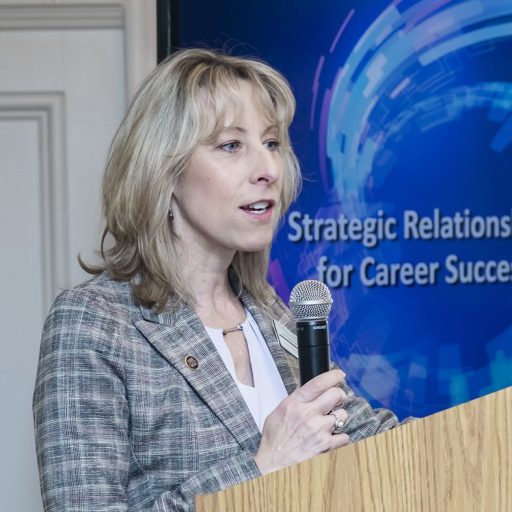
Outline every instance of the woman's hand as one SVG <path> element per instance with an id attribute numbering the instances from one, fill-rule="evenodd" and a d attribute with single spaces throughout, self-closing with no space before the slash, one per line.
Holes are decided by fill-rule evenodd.
<path id="1" fill-rule="evenodd" d="M 345 410 L 338 408 L 346 398 L 344 391 L 339 387 L 344 381 L 345 375 L 341 370 L 337 369 L 321 374 L 294 391 L 291 395 L 281 402 L 277 408 L 267 417 L 263 429 L 261 442 L 255 457 L 255 461 L 261 473 L 264 474 L 303 461 L 321 453 L 346 445 L 350 441 L 347 434 L 332 434 L 336 418 L 329 414 L 334 408 L 337 418 L 345 422 L 348 416 Z"/>

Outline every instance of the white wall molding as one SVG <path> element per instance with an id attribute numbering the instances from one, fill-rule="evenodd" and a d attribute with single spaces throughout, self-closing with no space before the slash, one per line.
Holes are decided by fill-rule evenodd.
<path id="1" fill-rule="evenodd" d="M 2 92 L 0 96 L 0 121 L 36 121 L 38 126 L 40 199 L 41 209 L 40 227 L 42 244 L 41 251 L 42 269 L 43 307 L 48 310 L 57 293 L 70 284 L 69 272 L 68 221 L 66 152 L 65 135 L 65 98 L 62 92 L 10 93 Z"/>
<path id="2" fill-rule="evenodd" d="M 65 30 L 88 29 L 124 29 L 126 83 L 127 87 L 127 101 L 131 99 L 138 85 L 156 64 L 156 0 L 119 0 L 115 2 L 98 3 L 94 2 L 84 3 L 64 2 L 57 4 L 42 3 L 36 1 L 32 3 L 6 4 L 1 0 L 0 5 L 0 30 Z"/>
<path id="3" fill-rule="evenodd" d="M 123 5 L 118 3 L 88 4 L 12 4 L 0 5 L 0 30 L 43 30 L 76 29 L 100 29 L 123 28 L 125 23 Z"/>
<path id="4" fill-rule="evenodd" d="M 5 151 L 2 161 L 4 174 L 0 190 L 4 190 L 0 212 L 7 228 L 6 251 L 0 251 L 11 304 L 22 304 L 23 308 L 3 308 L 0 317 L 6 328 L 2 338 L 3 357 L 0 366 L 0 377 L 10 384 L 3 407 L 6 413 L 0 429 L 0 451 L 14 462 L 0 471 L 0 479 L 4 483 L 1 501 L 1 510 L 26 510 L 42 512 L 32 431 L 30 427 L 30 408 L 42 323 L 57 293 L 90 277 L 76 264 L 76 255 L 80 253 L 87 262 L 97 261 L 95 253 L 104 223 L 101 218 L 101 181 L 109 142 L 137 85 L 156 64 L 156 0 L 0 0 L 0 125 Z"/>
<path id="5" fill-rule="evenodd" d="M 139 84 L 152 69 L 156 66 L 157 60 L 156 6 L 156 0 L 124 0 L 126 25 L 125 30 L 125 53 L 126 71 L 127 97 L 129 101 L 135 92 Z"/>

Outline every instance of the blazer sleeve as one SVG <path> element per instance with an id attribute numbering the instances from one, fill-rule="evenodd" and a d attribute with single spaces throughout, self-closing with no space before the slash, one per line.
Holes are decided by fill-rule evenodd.
<path id="1" fill-rule="evenodd" d="M 213 492 L 260 475 L 253 458 L 244 451 L 228 460 L 222 460 L 195 475 L 178 486 L 156 496 L 151 492 L 151 486 L 147 479 L 139 484 L 130 483 L 132 456 L 129 438 L 129 409 L 124 376 L 124 362 L 121 323 L 103 301 L 88 293 L 69 291 L 62 293 L 54 305 L 44 325 L 33 405 L 36 444 L 43 504 L 46 512 L 102 511 L 107 512 L 132 510 L 170 512 L 194 510 L 194 495 Z"/>
<path id="2" fill-rule="evenodd" d="M 343 408 L 348 412 L 348 418 L 343 431 L 348 434 L 352 443 L 391 429 L 401 424 L 393 412 L 384 408 L 373 409 L 366 400 L 357 396 L 349 386 L 345 384 L 343 388 L 348 398 L 344 401 Z"/>

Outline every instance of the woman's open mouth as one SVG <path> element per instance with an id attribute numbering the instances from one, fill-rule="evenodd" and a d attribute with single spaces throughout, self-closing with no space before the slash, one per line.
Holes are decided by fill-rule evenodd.
<path id="1" fill-rule="evenodd" d="M 242 207 L 241 207 L 243 210 L 248 211 L 252 213 L 257 215 L 261 215 L 268 211 L 268 210 L 272 208 L 273 204 L 272 202 L 268 201 L 258 201 Z"/>

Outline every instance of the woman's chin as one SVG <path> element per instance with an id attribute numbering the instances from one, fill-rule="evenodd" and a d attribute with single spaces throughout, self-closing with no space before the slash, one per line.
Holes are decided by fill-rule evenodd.
<path id="1" fill-rule="evenodd" d="M 253 241 L 247 241 L 246 243 L 240 244 L 238 248 L 237 247 L 238 252 L 243 252 L 247 253 L 256 252 L 262 251 L 268 248 L 272 241 L 271 237 L 267 239 L 260 239 Z"/>

